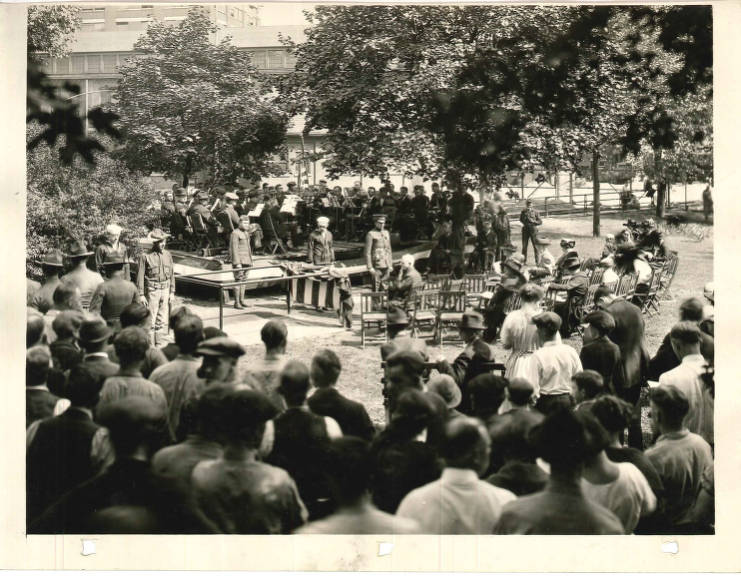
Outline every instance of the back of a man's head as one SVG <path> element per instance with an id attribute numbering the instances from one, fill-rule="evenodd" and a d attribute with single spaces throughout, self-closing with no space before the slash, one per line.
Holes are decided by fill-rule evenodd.
<path id="1" fill-rule="evenodd" d="M 492 445 L 491 449 L 493 453 L 500 457 L 506 462 L 511 461 L 534 462 L 536 457 L 536 453 L 535 449 L 528 439 L 528 435 L 534 424 L 532 420 L 521 418 L 507 418 L 495 423 L 489 430 Z"/>
<path id="2" fill-rule="evenodd" d="M 588 462 L 598 455 L 610 445 L 610 436 L 592 412 L 588 410 L 580 410 L 574 413 L 582 424 L 584 428 L 586 442 L 585 445 L 585 460 Z"/>
<path id="3" fill-rule="evenodd" d="M 550 464 L 552 473 L 560 473 L 572 475 L 579 472 L 586 458 L 586 435 L 583 424 L 570 409 L 562 408 L 548 415 L 543 422 L 532 429 L 527 440 L 535 446 L 537 455 Z"/>
<path id="4" fill-rule="evenodd" d="M 468 389 L 474 413 L 478 416 L 484 417 L 496 414 L 504 401 L 507 382 L 504 378 L 490 373 L 475 376 L 468 384 Z"/>
<path id="5" fill-rule="evenodd" d="M 65 395 L 70 401 L 73 406 L 91 409 L 94 409 L 98 402 L 104 379 L 99 373 L 92 371 L 85 363 L 81 363 L 71 368 L 64 390 Z"/>
<path id="6" fill-rule="evenodd" d="M 203 330 L 203 325 L 200 317 L 193 314 L 185 314 L 176 321 L 174 329 L 175 337 L 175 342 L 182 354 L 193 354 L 199 343 L 204 339 Z"/>
<path id="7" fill-rule="evenodd" d="M 605 392 L 604 382 L 602 376 L 594 370 L 588 369 L 576 373 L 573 377 L 573 380 L 581 396 L 582 400 L 588 400 L 593 399 Z"/>
<path id="8" fill-rule="evenodd" d="M 432 401 L 420 390 L 411 388 L 403 391 L 397 396 L 393 398 L 393 402 L 390 407 L 391 409 L 391 426 L 396 430 L 407 435 L 411 438 L 419 434 L 428 427 L 433 420 L 436 414 L 436 408 Z"/>
<path id="9" fill-rule="evenodd" d="M 322 349 L 316 353 L 312 359 L 311 375 L 313 384 L 317 387 L 324 387 L 333 386 L 337 381 L 341 372 L 341 363 L 339 358 L 334 351 L 327 349 Z"/>
<path id="10" fill-rule="evenodd" d="M 51 358 L 49 350 L 46 346 L 35 346 L 28 349 L 26 353 L 26 386 L 38 386 L 46 384 L 49 374 Z"/>
<path id="11" fill-rule="evenodd" d="M 75 310 L 64 310 L 58 314 L 52 323 L 52 328 L 58 339 L 76 338 L 79 334 L 79 330 L 84 320 L 84 315 L 81 311 Z"/>
<path id="12" fill-rule="evenodd" d="M 76 284 L 68 280 L 62 280 L 55 290 L 53 296 L 54 307 L 61 309 L 72 308 L 76 306 L 75 300 L 79 293 L 79 289 Z"/>
<path id="13" fill-rule="evenodd" d="M 228 392 L 224 400 L 224 408 L 223 428 L 225 436 L 224 442 L 240 444 L 252 449 L 257 449 L 261 444 L 265 428 L 265 423 L 276 416 L 277 410 L 271 400 L 262 393 L 242 388 L 238 388 Z"/>
<path id="14" fill-rule="evenodd" d="M 27 316 L 27 322 L 26 341 L 27 349 L 40 344 L 44 341 L 45 327 L 45 322 L 43 316 L 39 314 L 33 314 L 29 313 Z"/>
<path id="15" fill-rule="evenodd" d="M 689 411 L 689 402 L 686 395 L 678 388 L 672 385 L 663 385 L 650 389 L 650 401 L 652 405 L 652 410 L 658 410 L 659 414 L 653 416 L 658 418 L 663 432 L 680 430 L 683 426 L 683 422 Z"/>
<path id="16" fill-rule="evenodd" d="M 148 335 L 144 330 L 136 326 L 130 326 L 120 331 L 114 340 L 114 347 L 121 366 L 129 366 L 138 362 L 142 362 L 145 358 L 146 353 L 149 347 Z"/>
<path id="17" fill-rule="evenodd" d="M 524 378 L 516 377 L 509 381 L 507 385 L 507 393 L 510 403 L 515 407 L 525 407 L 529 405 L 535 390 L 531 382 Z"/>
<path id="18" fill-rule="evenodd" d="M 369 444 L 364 440 L 356 437 L 348 436 L 333 440 L 327 450 L 325 466 L 334 498 L 340 506 L 348 506 L 356 503 L 368 492 L 372 471 L 372 462 Z"/>
<path id="19" fill-rule="evenodd" d="M 226 399 L 232 389 L 225 386 L 209 386 L 197 400 L 196 409 L 197 426 L 200 435 L 203 439 L 219 442 L 223 441 L 225 432 L 224 421 L 226 410 Z"/>
<path id="20" fill-rule="evenodd" d="M 685 321 L 700 322 L 703 318 L 703 312 L 704 304 L 698 297 L 690 297 L 682 302 L 679 309 L 680 313 L 680 320 Z"/>
<path id="21" fill-rule="evenodd" d="M 265 346 L 267 352 L 279 352 L 284 351 L 287 343 L 287 328 L 285 323 L 280 320 L 270 320 L 261 328 L 261 338 Z"/>
<path id="22" fill-rule="evenodd" d="M 295 407 L 303 405 L 306 399 L 311 386 L 309 369 L 301 362 L 296 360 L 292 360 L 287 362 L 282 371 L 280 377 L 280 383 L 278 391 L 285 399 L 287 405 Z"/>
<path id="23" fill-rule="evenodd" d="M 149 309 L 146 305 L 136 302 L 131 304 L 130 304 L 123 309 L 120 315 L 120 322 L 123 329 L 130 326 L 141 326 L 142 324 L 151 314 Z"/>
<path id="24" fill-rule="evenodd" d="M 163 408 L 149 399 L 142 396 L 129 396 L 102 406 L 98 412 L 97 419 L 98 423 L 107 428 L 116 454 L 117 459 L 129 457 L 143 449 L 141 454 L 150 457 L 161 437 L 166 420 L 166 414 Z"/>
<path id="25" fill-rule="evenodd" d="M 466 418 L 456 418 L 449 422 L 445 429 L 445 439 L 442 452 L 447 467 L 470 469 L 479 474 L 483 472 L 489 463 L 489 439 L 488 434 L 481 423 L 476 419 L 464 417 Z"/>
<path id="26" fill-rule="evenodd" d="M 601 300 L 605 299 L 609 302 L 614 296 L 614 291 L 609 287 L 605 286 L 601 286 L 596 289 L 594 296 L 594 303 L 599 304 Z"/>

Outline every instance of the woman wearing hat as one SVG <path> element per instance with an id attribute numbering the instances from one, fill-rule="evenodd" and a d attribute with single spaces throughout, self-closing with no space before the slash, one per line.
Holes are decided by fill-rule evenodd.
<path id="1" fill-rule="evenodd" d="M 60 275 L 63 270 L 63 257 L 61 251 L 56 249 L 47 252 L 42 261 L 36 264 L 40 264 L 44 278 L 43 283 L 36 291 L 31 301 L 31 306 L 37 309 L 43 314 L 53 307 L 54 303 L 53 298 L 54 292 L 61 282 Z"/>
<path id="2" fill-rule="evenodd" d="M 70 245 L 66 257 L 71 261 L 72 267 L 71 271 L 62 277 L 63 281 L 68 281 L 76 285 L 80 289 L 81 305 L 86 311 L 89 307 L 90 303 L 95 288 L 104 281 L 102 276 L 98 273 L 91 270 L 87 267 L 87 258 L 94 253 L 88 250 L 82 242 L 75 240 Z"/>
<path id="3" fill-rule="evenodd" d="M 130 280 L 129 257 L 129 253 L 128 246 L 119 240 L 123 229 L 119 225 L 112 223 L 106 227 L 103 241 L 95 249 L 95 260 L 98 271 L 105 278 L 105 261 L 108 255 L 112 253 L 117 254 L 124 263 L 123 276 L 124 280 Z"/>
<path id="4" fill-rule="evenodd" d="M 505 317 L 505 309 L 511 298 L 527 283 L 529 276 L 524 267 L 524 257 L 518 253 L 508 257 L 502 265 L 502 275 L 501 282 L 496 287 L 493 296 L 489 302 L 485 311 L 486 329 L 483 336 L 484 341 L 491 343 L 496 340 L 497 335 Z"/>
<path id="5" fill-rule="evenodd" d="M 229 260 L 232 265 L 235 280 L 239 282 L 244 281 L 247 277 L 247 272 L 246 268 L 250 268 L 253 264 L 250 241 L 250 236 L 248 232 L 249 226 L 249 216 L 244 215 L 239 218 L 238 228 L 231 232 L 229 243 Z M 234 287 L 235 309 L 243 309 L 245 305 L 245 298 L 246 286 L 243 285 Z"/>
<path id="6" fill-rule="evenodd" d="M 577 268 L 580 263 L 579 256 L 575 248 L 575 240 L 563 238 L 560 241 L 560 246 L 562 250 L 562 253 L 557 260 L 555 267 L 556 268 L 555 277 L 557 282 L 561 281 L 566 277 L 570 276 L 573 266 L 575 260 L 577 264 Z"/>

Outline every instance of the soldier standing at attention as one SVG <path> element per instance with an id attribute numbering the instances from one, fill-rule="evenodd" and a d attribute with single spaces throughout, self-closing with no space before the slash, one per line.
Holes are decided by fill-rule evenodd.
<path id="1" fill-rule="evenodd" d="M 160 229 L 154 229 L 149 236 L 152 242 L 152 249 L 147 253 L 142 253 L 139 260 L 139 266 L 137 278 L 137 289 L 141 301 L 149 307 L 153 320 L 150 330 L 150 343 L 154 346 L 158 346 L 157 335 L 161 334 L 166 335 L 168 326 L 169 314 L 169 302 L 175 291 L 174 268 L 172 257 L 169 251 L 165 250 L 165 241 L 168 236 Z"/>
<path id="2" fill-rule="evenodd" d="M 103 282 L 103 277 L 98 273 L 87 268 L 87 257 L 93 253 L 86 248 L 85 243 L 75 240 L 70 245 L 66 257 L 72 262 L 72 270 L 62 277 L 62 282 L 66 280 L 76 285 L 80 291 L 82 307 L 87 310 L 91 302 L 92 295 L 96 287 Z"/>
<path id="3" fill-rule="evenodd" d="M 522 252 L 525 262 L 527 262 L 527 251 L 528 241 L 532 242 L 535 261 L 537 263 L 539 259 L 540 251 L 537 240 L 538 238 L 538 231 L 537 227 L 541 225 L 542 221 L 537 211 L 532 206 L 532 202 L 529 198 L 526 202 L 526 207 L 521 211 L 520 220 L 523 226 L 522 231 Z"/>
<path id="4" fill-rule="evenodd" d="M 461 278 L 463 274 L 463 258 L 465 251 L 465 228 L 466 222 L 470 220 L 473 214 L 474 203 L 473 197 L 464 190 L 462 186 L 456 189 L 450 199 L 449 204 L 450 213 L 452 224 L 452 231 L 453 249 L 456 253 L 456 257 L 460 264 L 453 269 L 453 273 L 456 278 Z"/>
<path id="5" fill-rule="evenodd" d="M 224 194 L 225 207 L 217 216 L 218 221 L 222 224 L 225 243 L 228 247 L 231 238 L 232 232 L 238 229 L 240 220 L 236 207 L 239 197 L 235 192 L 228 192 Z"/>
<path id="6" fill-rule="evenodd" d="M 36 291 L 32 299 L 31 306 L 37 309 L 44 314 L 54 306 L 53 298 L 54 292 L 61 282 L 60 277 L 61 273 L 64 269 L 63 256 L 60 250 L 55 249 L 48 252 L 40 263 L 44 277 L 43 284 Z"/>
<path id="7" fill-rule="evenodd" d="M 194 201 L 188 213 L 192 220 L 199 216 L 202 220 L 206 228 L 206 232 L 211 243 L 214 247 L 218 243 L 217 228 L 217 222 L 209 208 L 205 204 L 209 199 L 209 194 L 204 191 L 197 191 L 194 197 Z"/>
<path id="8" fill-rule="evenodd" d="M 330 220 L 327 217 L 321 216 L 316 219 L 317 227 L 309 236 L 308 241 L 308 246 L 307 261 L 312 264 L 317 265 L 330 265 L 334 260 L 333 235 L 327 228 Z"/>
<path id="9" fill-rule="evenodd" d="M 386 214 L 375 214 L 373 217 L 375 227 L 367 233 L 365 244 L 365 256 L 367 269 L 372 274 L 372 280 L 373 292 L 386 291 L 389 276 L 392 263 L 392 252 L 389 232 L 384 229 L 386 221 Z"/>
<path id="10" fill-rule="evenodd" d="M 235 281 L 244 281 L 247 276 L 246 268 L 252 267 L 253 263 L 250 242 L 250 236 L 248 231 L 250 226 L 249 216 L 243 215 L 240 219 L 238 227 L 231 234 L 229 244 L 229 259 L 232 265 Z M 235 309 L 243 309 L 245 306 L 245 296 L 246 286 L 242 285 L 234 288 Z"/>
<path id="11" fill-rule="evenodd" d="M 107 278 L 103 283 L 98 285 L 93 293 L 90 303 L 89 311 L 94 314 L 99 314 L 105 320 L 107 325 L 116 332 L 120 329 L 120 314 L 127 306 L 137 301 L 138 293 L 136 286 L 125 277 L 124 270 L 127 263 L 120 254 L 114 252 L 107 254 L 103 266 L 107 273 Z"/>
<path id="12" fill-rule="evenodd" d="M 411 201 L 411 207 L 416 225 L 416 235 L 419 239 L 420 235 L 426 238 L 431 238 L 433 232 L 432 225 L 430 218 L 430 202 L 425 193 L 423 185 L 414 185 L 414 196 Z"/>
<path id="13" fill-rule="evenodd" d="M 119 239 L 123 228 L 116 224 L 109 224 L 106 228 L 105 237 L 102 243 L 95 248 L 95 260 L 97 269 L 101 276 L 105 277 L 104 263 L 108 254 L 113 253 L 119 255 L 124 263 L 123 276 L 124 280 L 130 280 L 129 257 L 128 247 Z"/>

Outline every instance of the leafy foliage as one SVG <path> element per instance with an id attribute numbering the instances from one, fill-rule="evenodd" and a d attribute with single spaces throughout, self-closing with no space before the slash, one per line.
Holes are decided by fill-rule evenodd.
<path id="1" fill-rule="evenodd" d="M 67 49 L 73 35 L 80 23 L 79 16 L 80 8 L 73 5 L 29 5 L 27 16 L 27 50 L 30 58 L 38 58 L 40 54 L 53 58 L 61 57 L 67 55 Z"/>
<path id="2" fill-rule="evenodd" d="M 131 173 L 124 163 L 103 152 L 95 152 L 92 165 L 77 158 L 70 165 L 61 160 L 59 150 L 65 143 L 50 146 L 42 140 L 27 156 L 27 214 L 26 229 L 27 257 L 32 261 L 37 260 L 49 249 L 63 247 L 73 238 L 84 240 L 90 247 L 107 224 L 115 222 L 123 227 L 130 243 L 135 244 L 135 239 L 143 235 L 156 224 L 159 213 L 148 208 L 155 196 L 153 188 L 143 180 L 141 174 Z M 32 123 L 27 130 L 27 139 L 36 138 L 44 128 Z M 34 267 L 29 264 L 29 272 Z"/>
<path id="3" fill-rule="evenodd" d="M 178 26 L 153 22 L 135 44 L 135 50 L 142 54 L 130 59 L 120 70 L 121 75 L 116 94 L 117 110 L 126 140 L 122 153 L 130 167 L 146 172 L 160 171 L 171 177 L 181 177 L 185 183 L 195 171 L 208 170 L 214 182 L 232 181 L 239 176 L 248 178 L 268 173 L 270 156 L 279 151 L 284 142 L 287 114 L 276 104 L 271 84 L 259 75 L 252 65 L 248 54 L 231 45 L 229 37 L 214 45 L 209 36 L 218 29 L 201 10 L 193 9 Z"/>

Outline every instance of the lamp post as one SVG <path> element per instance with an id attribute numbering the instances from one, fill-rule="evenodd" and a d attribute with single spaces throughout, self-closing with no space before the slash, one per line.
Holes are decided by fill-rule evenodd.
<path id="1" fill-rule="evenodd" d="M 89 91 L 73 95 L 65 99 L 65 101 L 69 101 L 82 96 L 86 96 L 90 94 L 102 93 L 107 92 L 115 92 L 114 90 L 108 89 L 100 89 L 102 90 Z M 87 99 L 86 97 L 85 106 L 85 118 L 84 131 L 86 137 L 88 133 L 87 108 L 88 109 L 87 103 Z"/>

